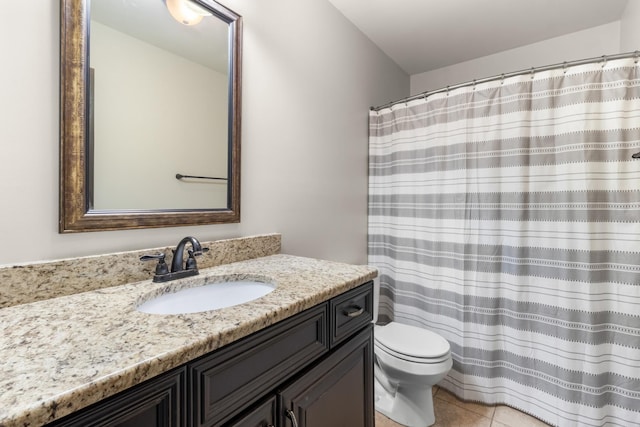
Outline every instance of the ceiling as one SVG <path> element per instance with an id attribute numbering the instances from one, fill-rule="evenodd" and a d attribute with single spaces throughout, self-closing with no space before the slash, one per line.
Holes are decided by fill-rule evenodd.
<path id="1" fill-rule="evenodd" d="M 619 20 L 627 4 L 627 0 L 329 0 L 333 5 L 404 70 L 410 75 L 421 73 L 559 36 Z"/>

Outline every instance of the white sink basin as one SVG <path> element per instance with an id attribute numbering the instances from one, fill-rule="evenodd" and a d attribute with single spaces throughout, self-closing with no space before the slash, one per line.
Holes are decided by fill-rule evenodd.
<path id="1" fill-rule="evenodd" d="M 271 292 L 277 287 L 273 284 L 248 280 L 241 280 L 227 282 L 213 283 L 179 290 L 173 293 L 163 294 L 147 301 L 137 307 L 137 311 L 153 314 L 181 314 L 194 313 L 219 309 L 245 303 L 259 298 Z"/>

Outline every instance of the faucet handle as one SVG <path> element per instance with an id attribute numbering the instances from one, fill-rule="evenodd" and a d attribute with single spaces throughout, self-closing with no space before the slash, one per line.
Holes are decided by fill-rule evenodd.
<path id="1" fill-rule="evenodd" d="M 185 269 L 190 270 L 197 270 L 197 265 L 195 257 L 200 256 L 204 253 L 210 251 L 208 250 L 210 249 L 205 247 L 198 251 L 190 250 L 186 251 L 188 252 L 188 258 L 186 261 L 185 265 Z"/>
<path id="2" fill-rule="evenodd" d="M 165 261 L 165 257 L 166 257 L 165 253 L 158 253 L 160 254 L 147 255 L 143 255 L 140 259 L 141 261 L 145 261 L 158 260 L 158 264 L 156 265 L 155 274 L 158 275 L 168 274 L 168 267 Z"/>
<path id="3" fill-rule="evenodd" d="M 209 248 L 203 247 L 199 249 L 201 250 L 188 250 L 189 257 L 198 256 L 200 256 L 209 251 Z"/>

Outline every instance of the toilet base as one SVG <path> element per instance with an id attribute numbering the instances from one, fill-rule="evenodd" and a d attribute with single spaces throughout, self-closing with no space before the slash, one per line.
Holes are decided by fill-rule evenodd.
<path id="1" fill-rule="evenodd" d="M 410 427 L 426 427 L 435 424 L 435 417 L 433 405 L 432 387 L 409 390 L 401 390 L 394 393 L 387 391 L 377 379 L 375 381 L 375 409 L 392 420 L 400 424 Z"/>

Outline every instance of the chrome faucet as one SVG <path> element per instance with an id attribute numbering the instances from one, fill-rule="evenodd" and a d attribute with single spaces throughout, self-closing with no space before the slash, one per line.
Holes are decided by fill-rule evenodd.
<path id="1" fill-rule="evenodd" d="M 182 239 L 178 244 L 175 250 L 173 250 L 173 255 L 170 272 L 165 262 L 165 253 L 161 253 L 156 255 L 145 255 L 140 258 L 141 261 L 158 260 L 153 279 L 153 282 L 164 282 L 199 274 L 195 257 L 199 256 L 208 251 L 208 248 L 202 248 L 201 244 L 195 237 L 187 236 Z M 184 250 L 189 242 L 191 245 L 191 249 L 187 251 L 189 255 L 186 261 L 184 261 Z"/>

